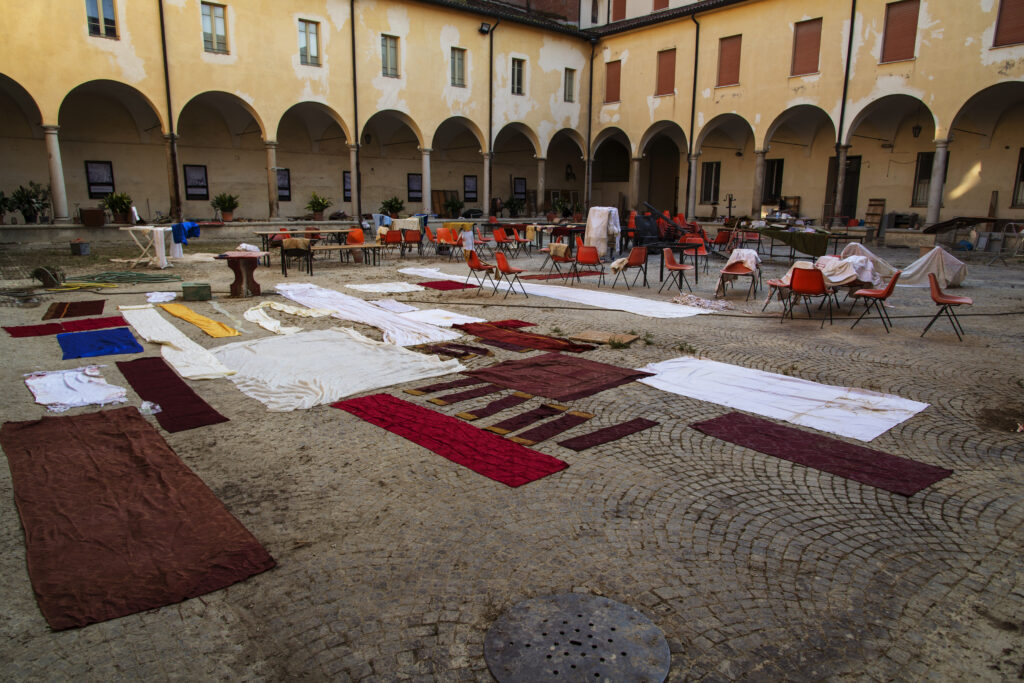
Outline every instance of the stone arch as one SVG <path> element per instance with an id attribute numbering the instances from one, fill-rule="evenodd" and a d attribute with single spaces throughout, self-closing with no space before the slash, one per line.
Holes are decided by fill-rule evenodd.
<path id="1" fill-rule="evenodd" d="M 275 138 L 280 141 L 282 124 L 288 117 L 297 117 L 305 127 L 311 141 L 321 140 L 332 124 L 337 126 L 348 143 L 353 143 L 351 130 L 340 114 L 332 108 L 325 104 L 313 101 L 304 101 L 292 105 L 281 115 L 276 128 Z"/>
<path id="2" fill-rule="evenodd" d="M 557 138 L 566 137 L 575 142 L 580 152 L 581 157 L 585 156 L 586 152 L 586 145 L 585 138 L 579 132 L 572 128 L 562 128 L 554 133 L 549 140 L 547 147 L 544 152 L 545 157 L 549 156 L 551 149 Z"/>
<path id="3" fill-rule="evenodd" d="M 435 129 L 431 139 L 431 148 L 435 149 L 443 144 L 455 131 L 459 127 L 463 128 L 471 134 L 477 141 L 481 152 L 486 151 L 486 136 L 476 124 L 471 119 L 461 116 L 451 116 L 440 123 Z"/>
<path id="4" fill-rule="evenodd" d="M 812 148 L 818 132 L 826 122 L 830 125 L 833 141 L 837 138 L 835 134 L 835 124 L 830 115 L 818 106 L 806 104 L 802 104 L 788 108 L 779 114 L 768 127 L 758 148 L 764 149 L 770 146 L 772 141 L 780 130 L 787 129 L 789 134 L 799 139 L 797 143 Z"/>
<path id="5" fill-rule="evenodd" d="M 843 144 L 851 145 L 858 128 L 865 125 L 871 125 L 884 137 L 891 141 L 905 120 L 912 116 L 918 117 L 915 125 L 931 124 L 933 132 L 939 128 L 938 120 L 927 105 L 917 97 L 907 94 L 892 94 L 870 101 L 851 117 L 843 138 Z"/>
<path id="6" fill-rule="evenodd" d="M 694 149 L 696 154 L 700 153 L 709 135 L 718 132 L 733 140 L 741 152 L 746 145 L 746 140 L 754 138 L 754 130 L 747 120 L 738 114 L 730 113 L 725 113 L 712 118 L 708 123 L 702 126 L 696 137 L 696 142 Z"/>

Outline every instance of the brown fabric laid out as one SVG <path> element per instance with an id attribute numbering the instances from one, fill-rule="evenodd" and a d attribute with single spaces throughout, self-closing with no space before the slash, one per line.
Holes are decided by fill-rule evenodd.
<path id="1" fill-rule="evenodd" d="M 41 319 L 48 320 L 57 318 L 78 317 L 100 315 L 103 311 L 105 300 L 92 300 L 88 301 L 68 302 L 56 302 L 50 305 Z"/>
<path id="2" fill-rule="evenodd" d="M 522 392 L 515 392 L 509 396 L 497 399 L 480 408 L 458 413 L 456 416 L 469 421 L 491 416 L 506 409 L 517 406 L 533 398 L 533 395 Z"/>
<path id="3" fill-rule="evenodd" d="M 647 429 L 660 424 L 654 421 L 643 418 L 637 418 L 629 421 L 559 442 L 561 446 L 577 451 L 581 451 L 594 446 L 604 444 Z"/>
<path id="4" fill-rule="evenodd" d="M 463 391 L 434 398 L 427 400 L 437 405 L 447 405 L 500 392 L 504 390 L 502 387 L 491 385 L 483 385 L 485 386 L 468 389 Z"/>
<path id="5" fill-rule="evenodd" d="M 646 372 L 624 368 L 559 353 L 549 353 L 541 355 L 509 361 L 485 368 L 463 372 L 471 377 L 509 388 L 562 401 L 568 401 L 587 397 L 604 390 L 618 386 L 652 374 Z"/>
<path id="6" fill-rule="evenodd" d="M 507 419 L 483 429 L 501 435 L 505 435 L 539 421 L 568 410 L 568 406 L 553 404 L 543 404 L 543 405 L 521 414 L 513 416 Z"/>
<path id="7" fill-rule="evenodd" d="M 294 249 L 301 250 L 309 249 L 310 239 L 306 238 L 285 238 L 282 243 L 283 249 L 288 250 Z"/>
<path id="8" fill-rule="evenodd" d="M 526 446 L 531 446 L 562 433 L 594 417 L 593 413 L 572 410 L 567 412 L 563 416 L 522 433 L 509 439 Z"/>
<path id="9" fill-rule="evenodd" d="M 564 351 L 576 353 L 593 350 L 594 346 L 576 343 L 569 340 L 551 336 L 498 327 L 488 323 L 467 323 L 453 325 L 454 328 L 475 336 L 487 342 L 509 343 L 516 346 L 539 350 Z"/>
<path id="10" fill-rule="evenodd" d="M 484 380 L 478 380 L 474 378 L 459 378 L 461 379 L 437 383 L 418 388 L 403 390 L 407 393 L 413 395 L 423 395 L 449 389 L 464 387 L 483 383 Z"/>
<path id="11" fill-rule="evenodd" d="M 69 417 L 46 417 L 33 421 L 5 423 L 0 430 L 0 440 L 11 470 L 15 500 L 25 532 L 28 571 L 42 614 L 54 630 L 78 627 L 167 605 L 218 590 L 273 567 L 276 563 L 251 533 L 230 513 L 207 486 L 178 457 L 148 421 L 133 406 Z"/>

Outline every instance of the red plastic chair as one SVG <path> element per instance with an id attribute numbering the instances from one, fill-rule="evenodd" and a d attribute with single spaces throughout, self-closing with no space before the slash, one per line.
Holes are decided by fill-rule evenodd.
<path id="1" fill-rule="evenodd" d="M 480 260 L 475 250 L 467 250 L 464 254 L 467 265 L 470 271 L 466 279 L 465 284 L 469 284 L 470 276 L 476 279 L 478 286 L 482 289 L 485 281 L 490 280 L 492 287 L 496 288 L 496 284 L 491 275 L 495 267 Z M 476 294 L 479 295 L 480 289 Z"/>
<path id="2" fill-rule="evenodd" d="M 434 249 L 435 256 L 437 253 L 437 241 L 435 236 L 433 232 L 429 226 L 425 226 L 424 231 L 425 236 L 427 244 Z"/>
<path id="3" fill-rule="evenodd" d="M 749 300 L 750 296 L 756 292 L 759 273 L 759 269 L 751 269 L 739 261 L 727 265 L 720 270 L 720 276 L 718 285 L 716 288 L 716 296 L 725 296 L 729 284 L 734 278 L 729 276 L 742 277 L 751 277 L 751 283 L 745 300 Z"/>
<path id="4" fill-rule="evenodd" d="M 685 235 L 678 240 L 680 244 L 686 245 L 682 250 L 684 256 L 688 255 L 693 257 L 693 262 L 695 267 L 699 266 L 699 259 L 703 256 L 704 262 L 704 269 L 706 273 L 708 269 L 708 259 L 709 253 L 703 240 L 700 236 L 694 235 Z M 696 280 L 699 284 L 699 277 L 695 271 Z"/>
<path id="5" fill-rule="evenodd" d="M 510 256 L 514 256 L 513 252 L 518 252 L 518 246 L 515 241 L 509 238 L 503 228 L 494 228 L 492 232 L 496 247 Z"/>
<path id="6" fill-rule="evenodd" d="M 884 303 L 891 295 L 902 271 L 897 271 L 892 277 L 884 289 L 862 289 L 855 291 L 852 295 L 855 300 L 860 299 L 866 304 L 865 309 L 851 327 L 852 329 L 874 308 L 881 319 L 886 332 L 889 333 L 892 323 L 884 307 Z"/>
<path id="7" fill-rule="evenodd" d="M 647 247 L 633 247 L 630 252 L 625 265 L 619 271 L 616 275 L 612 285 L 613 290 L 619 277 L 624 276 L 623 279 L 628 289 L 630 288 L 630 284 L 628 280 L 628 275 L 624 275 L 629 268 L 639 270 L 634 277 L 634 286 L 642 273 L 644 280 L 644 286 L 648 287 L 647 274 L 647 262 L 648 254 Z"/>
<path id="8" fill-rule="evenodd" d="M 438 228 L 436 238 L 438 247 L 447 247 L 449 250 L 449 260 L 450 262 L 456 253 L 461 253 L 462 249 L 462 241 L 461 236 L 456 237 L 452 230 L 446 227 Z"/>
<path id="9" fill-rule="evenodd" d="M 792 271 L 790 283 L 791 299 L 787 308 L 790 319 L 793 319 L 794 307 L 799 299 L 803 298 L 809 318 L 812 317 L 808 303 L 810 299 L 817 297 L 823 297 L 822 303 L 828 301 L 828 319 L 832 325 L 832 302 L 835 296 L 835 290 L 827 286 L 822 272 L 816 268 L 799 268 Z M 823 314 L 821 327 L 823 328 L 825 318 Z M 784 310 L 782 320 L 786 318 L 786 311 Z"/>
<path id="10" fill-rule="evenodd" d="M 577 281 L 581 281 L 580 273 L 584 270 L 593 269 L 600 269 L 600 276 L 598 282 L 598 286 L 604 282 L 605 272 L 604 266 L 601 261 L 596 247 L 583 245 L 578 248 L 576 258 L 573 260 L 570 272 L 570 284 L 573 278 Z"/>
<path id="11" fill-rule="evenodd" d="M 716 234 L 715 238 L 710 243 L 712 249 L 719 252 L 727 248 L 732 239 L 732 230 L 720 230 Z"/>
<path id="12" fill-rule="evenodd" d="M 415 244 L 415 246 L 419 254 L 422 255 L 423 251 L 423 235 L 419 230 L 411 229 L 406 229 L 402 231 L 402 247 L 401 254 L 404 259 L 404 257 L 406 250 L 411 250 Z"/>
<path id="13" fill-rule="evenodd" d="M 509 265 L 506 255 L 500 251 L 495 254 L 498 275 L 493 294 L 497 291 L 497 283 L 500 283 L 502 279 L 505 279 L 509 286 L 505 293 L 503 299 L 507 297 L 509 293 L 514 293 L 515 284 L 518 283 L 523 294 L 528 297 L 524 287 L 519 278 L 519 274 L 525 272 L 525 269 L 514 268 Z"/>
<path id="14" fill-rule="evenodd" d="M 667 247 L 663 249 L 663 255 L 665 266 L 669 273 L 669 279 L 663 282 L 659 290 L 659 294 L 665 285 L 672 281 L 676 281 L 680 292 L 684 281 L 686 283 L 688 290 L 692 292 L 692 288 L 689 283 L 685 275 L 686 271 L 695 270 L 694 266 L 685 264 L 681 264 L 677 262 L 672 248 Z"/>
<path id="15" fill-rule="evenodd" d="M 574 260 L 571 249 L 566 249 L 564 256 L 553 256 L 550 251 L 551 244 L 564 244 L 564 237 L 558 237 L 553 243 L 549 243 L 548 250 L 548 255 L 545 264 L 550 260 L 551 266 L 548 273 L 557 272 L 562 275 L 560 264 L 567 264 L 570 268 Z"/>
<path id="16" fill-rule="evenodd" d="M 388 230 L 384 235 L 383 246 L 382 251 L 386 252 L 388 251 L 397 250 L 402 251 L 402 234 L 401 230 Z"/>
<path id="17" fill-rule="evenodd" d="M 969 297 L 947 295 L 941 289 L 934 273 L 928 273 L 931 298 L 940 308 L 921 334 L 922 338 L 942 313 L 946 313 L 961 343 L 964 331 L 955 312 L 955 307 L 963 305 L 973 305 L 973 299 Z"/>
<path id="18" fill-rule="evenodd" d="M 528 255 L 531 255 L 532 241 L 528 239 L 520 237 L 518 229 L 513 229 L 513 237 L 518 251 L 524 248 L 526 249 Z"/>
<path id="19" fill-rule="evenodd" d="M 476 243 L 493 255 L 494 251 L 494 242 L 493 238 L 484 236 L 478 226 L 474 226 L 475 238 Z"/>

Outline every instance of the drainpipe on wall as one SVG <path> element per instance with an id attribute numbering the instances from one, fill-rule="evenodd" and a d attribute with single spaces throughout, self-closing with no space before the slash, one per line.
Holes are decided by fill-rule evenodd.
<path id="1" fill-rule="evenodd" d="M 698 67 L 700 40 L 700 25 L 696 18 L 696 13 L 690 15 L 692 20 L 696 27 L 694 53 L 692 84 L 690 121 L 688 141 L 688 160 L 689 176 L 694 176 L 696 167 L 694 155 L 695 145 L 694 139 L 696 102 L 698 74 Z M 691 188 L 695 193 L 695 177 L 688 177 L 686 189 L 685 204 L 688 220 L 695 220 L 695 202 L 691 208 Z"/>
<path id="2" fill-rule="evenodd" d="M 181 198 L 179 189 L 178 162 L 173 107 L 172 109 L 165 24 L 163 4 L 163 0 L 158 0 L 161 42 L 166 104 L 167 102 L 170 167 L 171 200 L 170 213 L 176 220 L 180 221 L 182 216 Z"/>
<path id="3" fill-rule="evenodd" d="M 358 112 L 358 94 L 356 60 L 356 44 L 354 0 L 350 0 L 350 33 L 352 68 L 353 108 L 353 131 L 355 146 L 355 167 L 352 171 L 356 186 L 355 191 L 356 220 L 361 222 L 362 218 L 361 195 L 362 188 L 360 155 L 361 139 Z"/>
<path id="4" fill-rule="evenodd" d="M 835 148 L 837 161 L 836 184 L 836 195 L 833 205 L 833 214 L 830 223 L 834 224 L 837 216 L 841 215 L 845 191 L 846 157 L 843 142 L 846 110 L 852 58 L 852 53 L 855 29 L 857 0 L 851 0 L 851 7 L 850 22 L 845 69 L 840 115 Z M 839 162 L 843 162 L 841 166 Z"/>
<path id="5" fill-rule="evenodd" d="M 592 152 L 592 118 L 593 96 L 593 79 L 594 73 L 593 66 L 597 39 L 592 37 L 590 40 L 591 44 L 591 50 L 589 72 L 588 107 L 588 115 L 586 149 L 586 174 L 585 203 L 588 210 L 592 204 L 592 171 L 593 167 Z"/>
<path id="6" fill-rule="evenodd" d="M 489 46 L 489 87 L 488 110 L 488 124 L 487 157 L 486 161 L 487 169 L 487 181 L 488 185 L 485 190 L 488 201 L 488 206 L 484 207 L 486 215 L 490 216 L 491 190 L 490 184 L 493 183 L 493 35 L 500 22 L 499 18 L 488 32 Z"/>

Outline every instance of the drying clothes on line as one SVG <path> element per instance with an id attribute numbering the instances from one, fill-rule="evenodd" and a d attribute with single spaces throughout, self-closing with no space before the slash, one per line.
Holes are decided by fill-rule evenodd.
<path id="1" fill-rule="evenodd" d="M 152 306 L 147 304 L 140 306 L 120 306 L 119 309 L 124 317 L 140 336 L 147 341 L 161 345 L 161 353 L 164 359 L 185 379 L 215 379 L 229 375 L 233 372 L 214 358 L 210 352 L 187 337 L 159 314 Z"/>
<path id="2" fill-rule="evenodd" d="M 373 213 L 372 218 L 374 222 L 375 227 L 387 226 L 391 226 L 392 220 L 388 215 L 377 213 Z"/>
<path id="3" fill-rule="evenodd" d="M 449 341 L 462 337 L 460 333 L 408 319 L 380 308 L 364 300 L 308 283 L 278 284 L 275 289 L 283 296 L 288 299 L 312 308 L 327 309 L 333 311 L 332 316 L 338 319 L 366 324 L 381 329 L 385 342 L 401 346 L 412 346 L 433 342 Z"/>
<path id="4" fill-rule="evenodd" d="M 647 365 L 642 370 L 656 375 L 638 380 L 650 386 L 669 392 L 864 441 L 869 441 L 928 407 L 928 404 L 863 389 L 827 385 L 798 378 L 687 356 Z"/>
<path id="5" fill-rule="evenodd" d="M 481 323 L 488 322 L 484 319 L 447 311 L 442 309 L 426 309 L 400 314 L 405 318 L 442 327 L 451 327 L 456 324 L 475 323 Z"/>
<path id="6" fill-rule="evenodd" d="M 25 383 L 35 398 L 36 403 L 47 406 L 50 411 L 58 413 L 76 407 L 91 405 L 103 405 L 126 402 L 127 389 L 106 382 L 100 369 L 102 365 L 89 365 L 67 370 L 37 372 L 25 375 Z"/>
<path id="7" fill-rule="evenodd" d="M 371 293 L 393 293 L 420 292 L 424 291 L 424 287 L 418 285 L 402 282 L 388 282 L 386 283 L 346 284 L 345 287 L 359 291 Z"/>
<path id="8" fill-rule="evenodd" d="M 414 306 L 392 299 L 380 299 L 378 300 L 371 300 L 369 303 L 388 311 L 395 313 L 401 313 L 412 312 L 420 310 Z"/>
<path id="9" fill-rule="evenodd" d="M 187 238 L 200 238 L 200 228 L 197 222 L 185 221 L 187 222 L 176 223 L 171 225 L 172 233 L 172 241 L 177 244 L 188 245 Z"/>
<path id="10" fill-rule="evenodd" d="M 127 327 L 120 327 L 90 331 L 57 334 L 56 338 L 63 352 L 62 360 L 110 355 L 133 353 L 140 353 L 144 350 Z"/>
<path id="11" fill-rule="evenodd" d="M 398 384 L 461 371 L 464 367 L 456 360 L 443 361 L 366 337 L 351 329 L 334 328 L 329 330 L 315 330 L 282 337 L 268 337 L 257 340 L 231 343 L 212 350 L 215 357 L 235 372 L 231 379 L 244 394 L 264 403 L 270 411 L 279 412 L 310 408 L 354 394 Z"/>
<path id="12" fill-rule="evenodd" d="M 536 284 L 531 282 L 522 283 L 527 294 L 587 305 L 610 310 L 618 310 L 643 316 L 657 318 L 680 318 L 709 313 L 710 311 L 663 301 L 657 301 L 625 295 L 565 286 Z M 414 276 L 461 282 L 465 281 L 465 275 L 457 275 L 445 273 L 433 268 L 413 268 L 399 269 L 401 273 Z M 498 284 L 499 290 L 508 289 L 508 285 L 504 280 Z"/>
<path id="13" fill-rule="evenodd" d="M 160 304 L 160 307 L 172 315 L 192 324 L 199 328 L 208 335 L 215 338 L 222 338 L 226 337 L 239 336 L 239 332 L 233 328 L 223 323 L 211 319 L 195 312 L 187 306 L 183 304 Z"/>
<path id="14" fill-rule="evenodd" d="M 176 292 L 149 292 L 146 299 L 148 303 L 164 303 L 172 301 L 176 298 Z"/>
<path id="15" fill-rule="evenodd" d="M 897 286 L 924 287 L 929 287 L 928 273 L 935 274 L 940 288 L 953 287 L 959 287 L 967 275 L 967 266 L 941 247 L 937 246 L 909 265 L 903 270 Z"/>

